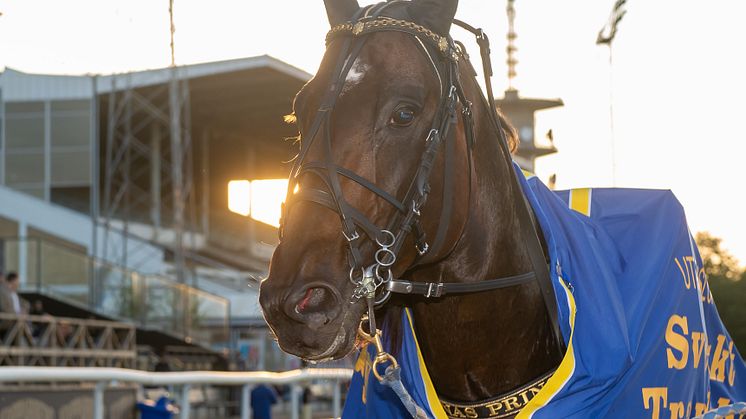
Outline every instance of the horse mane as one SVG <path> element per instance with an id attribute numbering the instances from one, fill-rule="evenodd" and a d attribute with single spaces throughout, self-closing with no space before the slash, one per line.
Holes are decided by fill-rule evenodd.
<path id="1" fill-rule="evenodd" d="M 496 105 L 493 106 L 496 106 L 498 118 L 508 143 L 508 146 L 511 154 L 513 154 L 517 151 L 519 142 L 519 138 L 516 130 L 512 123 L 508 119 Z"/>

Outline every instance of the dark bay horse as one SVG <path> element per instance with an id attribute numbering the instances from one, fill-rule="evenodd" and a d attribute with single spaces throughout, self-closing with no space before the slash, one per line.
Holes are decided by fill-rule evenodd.
<path id="1" fill-rule="evenodd" d="M 501 116 L 494 117 L 489 101 L 484 99 L 465 51 L 448 36 L 457 6 L 457 0 L 421 0 L 390 2 L 362 9 L 355 0 L 326 0 L 331 27 L 327 50 L 316 76 L 297 94 L 294 109 L 302 140 L 300 153 L 295 163 L 281 229 L 282 239 L 272 258 L 269 277 L 262 283 L 260 301 L 266 318 L 283 350 L 311 361 L 342 358 L 354 349 L 364 313 L 383 315 L 388 326 L 402 306 L 411 307 L 422 354 L 438 395 L 452 401 L 475 402 L 510 391 L 557 367 L 563 354 L 538 280 L 458 295 L 439 292 L 453 284 L 476 284 L 496 278 L 510 278 L 537 270 L 524 237 L 519 212 L 527 210 L 515 181 L 507 144 L 516 142 L 513 130 Z M 396 295 L 386 302 L 386 288 L 393 278 L 406 280 L 410 284 L 431 284 L 419 295 Z M 362 18 L 384 23 L 352 26 Z"/>

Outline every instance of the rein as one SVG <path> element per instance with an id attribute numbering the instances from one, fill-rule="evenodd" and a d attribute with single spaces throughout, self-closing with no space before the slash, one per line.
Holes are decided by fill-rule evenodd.
<path id="1" fill-rule="evenodd" d="M 381 380 L 376 368 L 379 364 L 390 363 L 394 367 L 397 361 L 382 348 L 373 309 L 386 303 L 392 293 L 437 298 L 447 294 L 474 293 L 521 285 L 536 280 L 539 284 L 559 348 L 565 348 L 557 319 L 557 306 L 546 260 L 528 204 L 525 200 L 512 163 L 510 150 L 496 110 L 491 84 L 492 73 L 489 40 L 484 31 L 454 19 L 454 23 L 475 35 L 482 59 L 487 97 L 480 93 L 480 97 L 486 107 L 508 165 L 519 224 L 532 266 L 532 272 L 469 283 L 416 282 L 395 278 L 391 270 L 406 239 L 411 233 L 419 256 L 413 264 L 421 264 L 442 247 L 451 218 L 454 162 L 456 135 L 452 128 L 461 117 L 465 127 L 468 154 L 470 198 L 474 139 L 474 122 L 471 111 L 472 103 L 466 98 L 459 76 L 458 62 L 461 57 L 471 66 L 463 46 L 455 43 L 450 36 L 442 36 L 414 22 L 381 16 L 386 7 L 394 2 L 387 2 L 361 9 L 349 22 L 332 27 L 326 38 L 327 46 L 336 41 L 343 42 L 331 78 L 331 85 L 325 94 L 291 171 L 287 195 L 279 230 L 281 240 L 290 208 L 299 201 L 310 201 L 333 210 L 339 215 L 343 233 L 348 245 L 349 279 L 355 286 L 350 304 L 365 298 L 367 305 L 368 334 L 360 327 L 358 333 L 365 341 L 376 344 L 378 354 L 373 365 L 374 375 Z M 384 31 L 397 31 L 413 36 L 432 65 L 441 85 L 440 100 L 430 129 L 424 141 L 425 146 L 415 173 L 404 196 L 398 199 L 363 177 L 333 162 L 331 144 L 331 115 L 347 75 L 370 34 Z M 379 227 L 345 200 L 340 183 L 340 176 L 356 183 L 384 200 L 396 209 L 396 214 L 384 228 Z M 434 241 L 429 241 L 420 223 L 421 211 L 431 190 L 430 177 L 436 158 L 441 148 L 445 148 L 444 157 L 443 207 Z M 365 264 L 360 249 L 363 235 L 376 244 L 374 262 Z M 305 188 L 295 189 L 304 174 L 314 175 L 323 182 L 325 189 Z M 323 160 L 307 162 L 306 156 L 317 137 L 322 137 Z M 456 108 L 461 104 L 460 116 Z"/>

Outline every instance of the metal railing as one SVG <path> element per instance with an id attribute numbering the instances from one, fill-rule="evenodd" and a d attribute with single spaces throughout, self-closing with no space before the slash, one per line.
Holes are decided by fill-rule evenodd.
<path id="1" fill-rule="evenodd" d="M 20 315 L 0 313 L 0 365 L 24 366 L 61 366 L 116 367 L 131 368 L 135 366 L 136 356 L 135 330 L 133 325 L 115 322 L 47 316 Z"/>
<path id="2" fill-rule="evenodd" d="M 7 271 L 13 270 L 26 272 L 26 278 L 22 278 L 22 291 L 46 293 L 51 296 L 112 318 L 130 320 L 142 327 L 159 330 L 176 335 L 190 341 L 205 342 L 227 341 L 230 316 L 229 300 L 174 281 L 164 276 L 142 274 L 89 256 L 81 251 L 38 238 L 0 238 L 2 248 L 3 265 Z"/>
<path id="3" fill-rule="evenodd" d="M 171 385 L 181 386 L 180 394 L 181 406 L 179 413 L 181 419 L 188 419 L 190 414 L 189 393 L 192 385 L 220 385 L 241 387 L 240 408 L 240 419 L 247 419 L 251 417 L 250 397 L 253 386 L 260 384 L 291 385 L 291 419 L 298 419 L 302 392 L 302 385 L 325 380 L 333 382 L 333 417 L 339 417 L 341 413 L 341 395 L 340 382 L 349 380 L 353 372 L 349 369 L 328 369 L 320 368 L 288 371 L 279 373 L 267 372 L 214 372 L 204 371 L 182 372 L 153 372 L 116 368 L 38 367 L 0 367 L 0 382 L 96 382 L 93 398 L 94 415 L 92 419 L 104 419 L 104 393 L 108 384 L 114 381 L 160 386 Z"/>

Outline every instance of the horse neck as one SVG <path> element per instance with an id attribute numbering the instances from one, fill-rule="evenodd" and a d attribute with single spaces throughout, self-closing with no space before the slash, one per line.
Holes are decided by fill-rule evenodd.
<path id="1" fill-rule="evenodd" d="M 548 316 L 537 284 L 532 283 L 488 292 L 451 297 L 414 304 L 413 311 L 419 343 L 431 377 L 439 395 L 453 401 L 469 401 L 482 400 L 509 391 L 547 372 L 559 363 L 560 355 L 553 338 Z M 431 282 L 436 279 L 452 282 L 472 282 L 529 272 L 531 268 L 514 212 L 516 208 L 509 179 L 511 167 L 507 166 L 495 134 L 483 109 L 476 126 L 476 145 L 469 217 L 459 244 L 448 258 L 432 267 L 414 273 L 413 280 Z"/>

